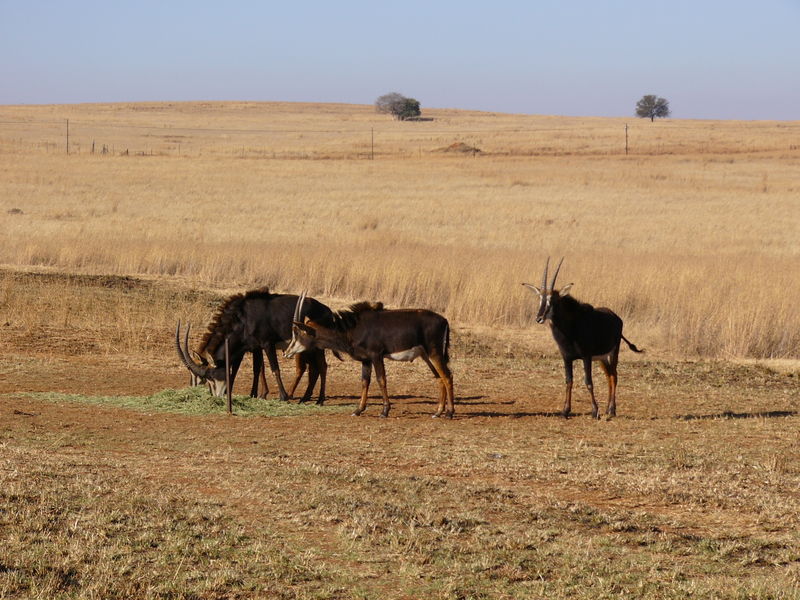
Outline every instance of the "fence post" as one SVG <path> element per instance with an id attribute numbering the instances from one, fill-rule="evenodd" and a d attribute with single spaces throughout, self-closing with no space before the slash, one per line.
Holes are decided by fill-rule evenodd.
<path id="1" fill-rule="evenodd" d="M 70 154 L 69 145 L 69 119 L 66 119 L 66 154 L 68 155 Z"/>
<path id="2" fill-rule="evenodd" d="M 628 154 L 628 125 L 626 122 L 625 127 L 625 151 L 626 157 Z"/>
<path id="3" fill-rule="evenodd" d="M 230 365 L 229 342 L 228 338 L 226 336 L 225 341 L 225 364 L 226 362 L 225 371 L 226 384 L 227 404 L 227 410 L 228 414 L 232 414 L 232 393 L 230 379 Z"/>

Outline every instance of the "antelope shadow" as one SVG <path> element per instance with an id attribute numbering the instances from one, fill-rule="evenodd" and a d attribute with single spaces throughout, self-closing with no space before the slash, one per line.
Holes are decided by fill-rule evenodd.
<path id="1" fill-rule="evenodd" d="M 592 412 L 578 413 L 574 412 L 570 413 L 569 417 L 564 417 L 561 411 L 525 411 L 509 412 L 487 411 L 476 411 L 478 412 L 461 413 L 460 416 L 464 418 L 477 418 L 482 417 L 495 418 L 493 417 L 514 419 L 530 417 L 557 418 L 563 420 L 570 420 L 568 419 L 592 416 Z"/>
<path id="2" fill-rule="evenodd" d="M 397 395 L 389 395 L 390 401 L 401 400 L 417 400 L 407 404 L 437 404 L 438 399 L 431 396 L 415 394 L 401 394 Z M 457 405 L 486 404 L 490 404 L 487 402 L 468 402 L 471 401 L 484 400 L 488 396 L 467 396 L 469 397 L 459 398 L 455 401 Z M 331 395 L 326 395 L 327 400 L 341 400 L 360 401 L 360 395 L 356 394 L 349 394 Z M 370 395 L 368 399 L 380 401 L 382 397 L 378 395 Z M 491 402 L 491 404 L 514 404 L 513 400 L 503 402 Z"/>
<path id="3" fill-rule="evenodd" d="M 677 420 L 691 421 L 696 420 L 734 419 L 763 418 L 781 418 L 797 416 L 800 412 L 792 410 L 777 410 L 773 411 L 740 412 L 726 411 L 719 413 L 700 415 L 680 415 L 673 417 Z"/>

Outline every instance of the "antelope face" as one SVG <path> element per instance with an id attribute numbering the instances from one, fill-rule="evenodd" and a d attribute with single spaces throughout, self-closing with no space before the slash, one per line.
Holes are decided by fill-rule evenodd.
<path id="1" fill-rule="evenodd" d="M 206 369 L 208 366 L 208 361 L 194 350 L 189 350 L 189 354 L 191 357 L 192 361 L 199 365 L 201 369 Z M 190 371 L 190 387 L 205 385 L 207 382 L 206 377 L 202 376 Z"/>
<path id="2" fill-rule="evenodd" d="M 182 345 L 180 338 L 180 320 L 176 329 L 175 343 L 178 356 L 189 371 L 192 385 L 199 385 L 205 383 L 212 394 L 222 398 L 226 392 L 226 377 L 224 360 L 222 366 L 215 363 L 210 363 L 208 359 L 196 353 L 189 353 L 188 344 L 190 327 L 188 324 Z"/>
<path id="3" fill-rule="evenodd" d="M 218 397 L 224 397 L 227 392 L 224 363 L 221 367 L 213 363 L 209 364 L 207 359 L 192 352 L 200 367 L 206 374 L 201 377 L 191 372 L 192 381 L 192 385 L 205 385 L 211 394 Z"/>
<path id="4" fill-rule="evenodd" d="M 204 382 L 212 395 L 219 397 L 225 397 L 227 390 L 224 367 L 221 368 L 211 369 Z"/>
<path id="5" fill-rule="evenodd" d="M 532 284 L 524 283 L 522 284 L 537 293 L 539 300 L 539 306 L 536 318 L 536 322 L 540 324 L 544 323 L 548 319 L 552 318 L 553 295 L 558 296 L 558 292 L 552 290 L 548 291 L 544 291 Z"/>
<path id="6" fill-rule="evenodd" d="M 536 320 L 537 323 L 542 324 L 548 319 L 552 318 L 553 295 L 558 293 L 550 290 L 550 292 L 539 293 L 540 301 L 539 309 L 537 313 Z"/>
<path id="7" fill-rule="evenodd" d="M 292 338 L 288 345 L 284 351 L 284 357 L 290 358 L 300 353 L 311 349 L 315 347 L 315 330 L 302 322 L 301 321 L 302 308 L 307 294 L 304 290 L 298 298 L 293 317 L 292 324 Z"/>
<path id="8" fill-rule="evenodd" d="M 285 358 L 290 358 L 298 354 L 312 349 L 316 347 L 316 331 L 311 327 L 303 323 L 295 321 L 292 326 L 292 338 L 284 352 Z"/>
<path id="9" fill-rule="evenodd" d="M 542 324 L 548 319 L 552 320 L 554 308 L 558 303 L 558 299 L 567 295 L 572 284 L 567 285 L 559 291 L 555 289 L 556 279 L 560 270 L 563 259 L 559 262 L 552 280 L 548 287 L 548 275 L 549 257 L 544 270 L 542 280 L 542 284 L 538 287 L 532 284 L 526 283 L 522 284 L 538 294 L 540 300 L 539 307 L 536 318 L 537 323 Z"/>

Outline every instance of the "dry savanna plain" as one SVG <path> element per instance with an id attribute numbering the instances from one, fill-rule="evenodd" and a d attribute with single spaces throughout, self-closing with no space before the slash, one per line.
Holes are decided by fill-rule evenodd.
<path id="1" fill-rule="evenodd" d="M 654 598 L 800 599 L 800 123 L 567 118 L 428 109 L 420 121 L 398 123 L 366 106 L 230 102 L 0 107 L 0 598 L 282 598 L 291 599 Z M 450 320 L 457 411 L 454 420 L 432 419 L 437 390 L 424 363 L 388 364 L 392 412 L 381 420 L 377 389 L 362 417 L 349 416 L 360 393 L 359 364 L 329 357 L 328 401 L 321 407 L 279 402 L 272 377 L 268 400 L 249 399 L 251 367 L 246 362 L 236 383 L 233 416 L 202 388 L 192 388 L 173 346 L 176 321 L 193 323 L 193 346 L 225 296 L 264 285 L 276 292 L 308 293 L 338 310 L 358 300 L 381 300 L 389 307 L 426 307 Z M 621 352 L 617 418 L 593 420 L 577 367 L 572 419 L 562 419 L 563 368 L 550 332 L 533 319 L 535 297 L 520 283 L 539 281 L 546 257 L 565 258 L 559 279 L 580 300 L 612 308 L 625 320 L 625 335 L 646 353 Z M 595 368 L 595 388 L 605 408 L 605 378 Z"/>

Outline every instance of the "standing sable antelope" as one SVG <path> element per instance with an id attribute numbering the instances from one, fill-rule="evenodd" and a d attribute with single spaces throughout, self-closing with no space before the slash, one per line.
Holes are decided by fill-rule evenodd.
<path id="1" fill-rule="evenodd" d="M 323 349 L 314 349 L 296 357 L 296 377 L 290 393 L 286 392 L 281 377 L 276 351 L 276 347 L 283 347 L 291 337 L 293 312 L 299 298 L 294 295 L 272 294 L 266 287 L 230 297 L 220 307 L 209 325 L 196 354 L 201 359 L 199 363 L 193 359 L 188 348 L 189 325 L 186 330 L 183 345 L 180 340 L 180 321 L 176 330 L 175 342 L 179 357 L 191 374 L 207 383 L 212 393 L 217 396 L 224 396 L 227 390 L 226 383 L 225 338 L 229 341 L 230 363 L 230 382 L 231 388 L 245 353 L 253 352 L 254 372 L 253 390 L 257 389 L 259 373 L 263 371 L 262 350 L 266 351 L 271 370 L 276 379 L 281 400 L 288 400 L 307 365 L 309 372 L 309 383 L 301 402 L 309 401 L 317 380 L 320 379 L 320 391 L 317 403 L 322 404 L 325 399 L 327 365 Z M 328 307 L 309 297 L 303 316 L 309 316 L 323 323 L 332 323 L 332 313 Z"/>
<path id="2" fill-rule="evenodd" d="M 423 359 L 439 382 L 438 408 L 433 417 L 445 416 L 452 419 L 454 412 L 453 376 L 449 367 L 449 323 L 444 317 L 432 311 L 421 309 L 407 309 L 385 310 L 382 303 L 361 302 L 334 314 L 332 325 L 323 323 L 310 316 L 303 316 L 305 293 L 297 302 L 291 341 L 284 354 L 288 357 L 316 348 L 327 349 L 347 354 L 362 364 L 362 392 L 359 405 L 353 415 L 358 416 L 366 409 L 371 372 L 374 368 L 383 396 L 383 409 L 380 416 L 386 418 L 391 410 L 387 389 L 384 359 L 410 362 L 419 357 Z"/>
<path id="3" fill-rule="evenodd" d="M 593 418 L 599 418 L 599 412 L 593 389 L 592 376 L 592 361 L 598 361 L 607 377 L 609 396 L 606 414 L 610 417 L 616 416 L 617 365 L 621 340 L 625 341 L 631 350 L 638 353 L 642 352 L 622 335 L 623 320 L 608 308 L 595 308 L 589 304 L 580 302 L 568 295 L 572 284 L 568 284 L 558 291 L 554 288 L 563 259 L 559 263 L 549 287 L 547 283 L 549 261 L 548 257 L 540 288 L 528 283 L 522 284 L 539 294 L 540 302 L 536 321 L 541 324 L 548 320 L 553 335 L 563 359 L 566 378 L 566 396 L 562 415 L 568 418 L 571 408 L 573 373 L 573 361 L 579 359 L 583 361 L 585 382 L 591 397 Z"/>

